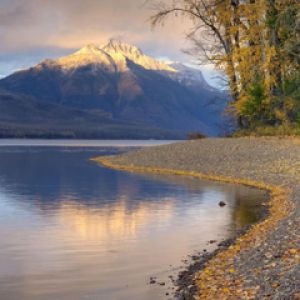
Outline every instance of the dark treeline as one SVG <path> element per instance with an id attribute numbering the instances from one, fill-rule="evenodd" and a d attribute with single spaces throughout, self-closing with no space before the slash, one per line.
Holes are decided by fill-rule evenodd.
<path id="1" fill-rule="evenodd" d="M 0 123 L 0 138 L 13 138 L 52 139 L 119 139 L 123 140 L 128 139 L 133 139 L 142 140 L 151 138 L 160 140 L 169 139 L 184 139 L 185 135 L 184 133 L 150 128 L 148 129 L 130 126 L 124 126 L 124 128 L 109 126 L 100 126 L 95 128 L 93 127 L 83 126 L 75 128 L 74 126 L 64 127 L 66 126 L 53 126 L 47 124 L 43 126 L 38 125 L 12 124 L 6 124 Z"/>

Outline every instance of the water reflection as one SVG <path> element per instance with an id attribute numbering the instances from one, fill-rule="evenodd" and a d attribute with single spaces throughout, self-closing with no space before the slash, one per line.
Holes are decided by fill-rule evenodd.
<path id="1" fill-rule="evenodd" d="M 228 185 L 221 185 L 178 176 L 163 176 L 147 174 L 133 174 L 115 171 L 103 168 L 88 160 L 93 155 L 116 153 L 118 149 L 98 148 L 13 148 L 0 148 L 0 254 L 0 299 L 110 299 L 114 300 L 151 299 L 165 299 L 166 287 L 147 285 L 149 276 L 156 276 L 167 282 L 169 273 L 176 272 L 181 260 L 194 251 L 207 247 L 207 241 L 213 239 L 220 240 L 231 236 L 233 231 L 248 223 L 256 220 L 260 209 L 258 205 L 264 194 L 256 190 Z M 224 200 L 228 205 L 221 209 L 217 203 Z"/>
<path id="2" fill-rule="evenodd" d="M 123 196 L 123 199 L 119 199 L 118 202 L 112 205 L 92 210 L 82 205 L 72 202 L 64 202 L 58 210 L 57 216 L 59 219 L 60 223 L 69 226 L 72 231 L 76 233 L 77 237 L 82 239 L 95 241 L 99 240 L 118 239 L 129 239 L 136 238 L 137 233 L 142 227 L 150 224 L 166 222 L 169 220 L 172 215 L 174 205 L 172 199 L 161 199 L 162 203 L 156 203 L 146 202 L 138 204 L 135 208 L 129 208 L 127 204 L 129 200 Z M 160 213 L 152 213 L 156 211 Z"/>

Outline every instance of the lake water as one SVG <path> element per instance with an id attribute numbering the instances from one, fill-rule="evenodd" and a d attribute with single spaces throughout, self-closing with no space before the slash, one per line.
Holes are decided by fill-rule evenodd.
<path id="1" fill-rule="evenodd" d="M 164 294 L 172 292 L 172 284 L 168 276 L 177 274 L 184 266 L 183 259 L 204 249 L 212 249 L 215 244 L 208 245 L 209 240 L 221 241 L 232 236 L 236 230 L 257 220 L 261 208 L 260 203 L 266 196 L 264 192 L 240 186 L 226 185 L 177 176 L 137 174 L 111 170 L 98 165 L 88 159 L 98 155 L 113 154 L 130 150 L 121 146 L 138 146 L 131 142 L 114 142 L 113 147 L 99 142 L 59 142 L 59 147 L 55 146 L 55 141 L 42 147 L 43 141 L 31 147 L 29 142 L 22 146 L 14 141 L 0 143 L 0 204 L 0 300 L 34 300 L 38 299 L 73 300 L 81 299 L 114 300 L 150 300 L 170 299 Z M 149 284 L 149 280 L 152 276 L 167 285 Z M 222 200 L 228 204 L 222 208 L 217 205 Z M 150 145 L 149 140 L 144 145 Z"/>

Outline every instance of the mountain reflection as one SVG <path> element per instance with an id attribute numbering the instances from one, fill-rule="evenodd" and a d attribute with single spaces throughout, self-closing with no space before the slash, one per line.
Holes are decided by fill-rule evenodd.
<path id="1" fill-rule="evenodd" d="M 227 185 L 219 185 L 215 183 L 179 176 L 168 175 L 142 174 L 138 175 L 106 169 L 89 160 L 89 158 L 100 154 L 104 155 L 114 153 L 121 150 L 106 148 L 93 149 L 79 148 L 72 149 L 66 148 L 6 148 L 2 148 L 0 154 L 0 188 L 4 194 L 9 194 L 11 203 L 46 215 L 56 213 L 70 222 L 82 236 L 88 237 L 89 234 L 95 237 L 107 234 L 114 235 L 113 228 L 126 235 L 133 235 L 137 227 L 156 218 L 170 218 L 170 211 L 188 196 L 191 203 L 196 196 L 197 206 L 206 199 L 204 195 L 207 191 L 214 191 L 211 201 L 224 201 L 231 202 L 232 226 L 235 229 L 257 220 L 260 199 L 265 197 L 265 193 L 257 191 L 250 193 L 243 187 Z M 180 214 L 184 214 L 187 208 L 183 206 Z M 168 212 L 168 217 L 157 213 Z M 156 215 L 152 215 L 155 211 Z"/>
<path id="2" fill-rule="evenodd" d="M 135 237 L 139 229 L 146 225 L 159 223 L 167 221 L 172 215 L 174 205 L 172 199 L 161 199 L 161 203 L 143 202 L 139 203 L 135 208 L 129 208 L 127 204 L 127 199 L 123 198 L 109 206 L 105 206 L 97 209 L 91 209 L 75 202 L 69 201 L 63 203 L 56 213 L 60 223 L 70 228 L 73 233 L 75 232 L 78 238 L 91 241 L 125 238 L 126 239 Z"/>

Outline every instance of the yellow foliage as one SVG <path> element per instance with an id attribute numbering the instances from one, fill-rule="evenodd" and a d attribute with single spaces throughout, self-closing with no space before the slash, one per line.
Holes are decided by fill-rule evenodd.
<path id="1" fill-rule="evenodd" d="M 280 110 L 276 108 L 274 111 L 276 118 L 283 121 L 287 119 L 287 117 L 284 111 Z"/>

